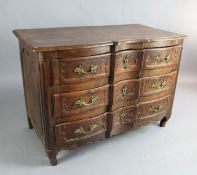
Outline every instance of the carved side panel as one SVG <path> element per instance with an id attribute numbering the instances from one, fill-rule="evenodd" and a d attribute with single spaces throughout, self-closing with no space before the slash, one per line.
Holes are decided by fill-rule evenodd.
<path id="1" fill-rule="evenodd" d="M 34 53 L 26 47 L 21 43 L 20 42 L 21 62 L 21 63 L 23 78 L 24 92 L 25 96 L 26 108 L 27 116 L 30 120 L 38 136 L 44 141 L 43 130 L 42 125 L 41 106 L 40 100 L 41 94 L 40 94 L 39 65 L 37 55 L 38 54 Z"/>

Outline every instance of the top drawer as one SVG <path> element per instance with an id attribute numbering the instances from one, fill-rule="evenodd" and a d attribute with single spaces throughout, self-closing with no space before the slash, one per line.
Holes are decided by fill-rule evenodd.
<path id="1" fill-rule="evenodd" d="M 177 45 L 177 46 L 163 48 L 149 49 L 145 49 L 144 52 L 144 69 L 155 69 L 160 68 L 177 65 L 178 64 L 181 52 L 181 45 Z"/>
<path id="2" fill-rule="evenodd" d="M 104 55 L 100 55 L 87 57 L 72 58 L 58 59 L 52 60 L 52 73 L 53 85 L 60 85 L 70 83 L 78 83 L 88 81 L 95 79 L 107 77 L 109 76 L 110 68 L 110 55 L 112 54 L 102 54 Z"/>
<path id="3" fill-rule="evenodd" d="M 130 72 L 135 72 L 140 71 L 141 67 L 141 63 L 143 54 L 142 55 L 142 50 L 125 50 L 127 51 L 123 51 L 116 53 L 115 68 L 115 74 L 118 74 Z"/>

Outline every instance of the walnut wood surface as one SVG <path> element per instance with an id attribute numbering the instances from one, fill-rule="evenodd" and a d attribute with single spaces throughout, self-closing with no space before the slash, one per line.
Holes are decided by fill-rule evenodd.
<path id="1" fill-rule="evenodd" d="M 106 130 L 106 114 L 107 116 L 106 112 L 105 114 L 95 117 L 91 119 L 86 119 L 78 121 L 65 123 L 61 124 L 55 126 L 55 131 L 57 140 L 56 144 L 61 146 L 62 145 L 71 143 L 75 143 L 80 144 L 79 142 L 84 139 L 88 138 L 93 137 L 99 133 L 104 133 Z M 82 132 L 75 132 L 79 129 L 81 129 Z M 93 129 L 90 128 L 92 127 Z"/>
<path id="2" fill-rule="evenodd" d="M 138 118 L 139 120 L 143 118 L 151 118 L 152 116 L 159 115 L 163 113 L 165 113 L 166 116 L 168 112 L 170 107 L 171 101 L 171 96 L 166 96 L 168 97 L 164 97 L 153 101 L 144 102 L 139 104 L 138 107 L 139 108 L 138 111 Z"/>
<path id="3" fill-rule="evenodd" d="M 126 79 L 130 79 L 132 78 L 128 76 L 132 76 L 137 78 L 141 75 L 139 75 L 139 71 L 141 70 L 143 54 L 142 50 L 125 50 L 127 51 L 116 52 L 115 55 L 115 65 L 114 69 L 115 69 L 113 73 L 115 74 L 114 77 L 114 82 L 117 82 Z M 125 61 L 127 60 L 127 65 L 125 65 Z"/>
<path id="4" fill-rule="evenodd" d="M 45 146 L 46 153 L 49 158 L 52 165 L 57 165 L 56 154 L 63 149 L 74 149 L 83 144 L 100 140 L 152 122 L 157 122 L 161 119 L 160 126 L 165 126 L 171 115 L 180 61 L 183 41 L 185 36 L 140 25 L 109 26 L 90 27 L 38 29 L 16 30 L 14 32 L 19 39 L 22 70 L 27 113 L 29 128 L 33 127 Z"/>
<path id="5" fill-rule="evenodd" d="M 140 94 L 141 96 L 145 96 L 158 95 L 160 93 L 172 93 L 172 91 L 174 87 L 174 83 L 177 72 L 175 71 L 171 73 L 158 76 L 150 77 L 146 78 L 142 78 L 141 81 L 141 87 L 143 87 L 139 90 L 141 90 Z"/>
<path id="6" fill-rule="evenodd" d="M 139 91 L 140 83 L 139 79 L 136 79 L 132 80 L 128 80 L 122 81 L 113 85 L 111 88 L 113 92 L 113 99 L 111 103 L 113 105 L 113 109 L 116 109 L 120 107 L 130 105 L 137 102 L 139 95 Z M 124 90 L 124 94 L 123 92 Z"/>
<path id="7" fill-rule="evenodd" d="M 34 127 L 37 134 L 41 139 L 44 143 L 44 136 L 42 124 L 41 101 L 40 103 L 40 99 L 41 94 L 40 89 L 40 85 L 39 78 L 40 80 L 39 73 L 39 63 L 37 58 L 37 54 L 32 52 L 28 49 L 23 49 L 25 48 L 21 45 L 20 45 L 21 65 L 23 76 L 23 80 L 25 98 L 26 106 L 26 110 L 28 121 L 29 127 L 32 128 Z"/>
<path id="8" fill-rule="evenodd" d="M 108 85 L 97 88 L 88 90 L 87 90 L 69 93 L 66 93 L 54 94 L 54 115 L 55 117 L 67 115 L 82 115 L 87 111 L 92 110 L 99 107 L 106 106 L 108 105 L 108 91 L 109 86 Z M 80 107 L 75 105 L 75 104 L 81 97 L 87 105 L 86 106 L 82 106 Z M 95 104 L 91 104 L 91 97 L 94 96 L 95 96 L 96 100 Z"/>
<path id="9" fill-rule="evenodd" d="M 52 61 L 53 83 L 55 85 L 67 84 L 78 83 L 82 83 L 86 81 L 90 81 L 91 80 L 104 78 L 109 76 L 110 68 L 110 54 L 106 54 L 104 55 L 100 55 L 88 57 L 75 58 L 74 60 L 73 58 L 57 59 Z M 85 73 L 83 75 L 79 75 L 77 72 L 73 71 L 80 67 L 80 65 Z M 95 74 L 90 72 L 91 66 L 92 65 L 93 65 L 97 67 Z"/>
<path id="10" fill-rule="evenodd" d="M 120 133 L 124 132 L 132 128 L 134 128 L 134 123 L 136 122 L 137 118 L 137 107 L 135 106 L 126 106 L 113 111 L 114 112 L 108 114 L 111 115 L 112 119 L 112 124 L 111 128 L 110 136 L 119 134 Z"/>
<path id="11" fill-rule="evenodd" d="M 28 46 L 37 51 L 57 50 L 62 49 L 71 49 L 75 46 L 81 47 L 85 45 L 92 45 L 105 44 L 112 45 L 113 41 L 120 42 L 139 41 L 137 42 L 146 41 L 152 41 L 164 39 L 168 39 L 172 40 L 173 39 L 178 39 L 186 36 L 174 33 L 149 27 L 138 24 L 130 24 L 128 25 L 100 26 L 78 27 L 68 27 L 56 28 L 34 29 L 19 29 L 14 31 L 14 32 L 20 40 L 25 41 Z"/>

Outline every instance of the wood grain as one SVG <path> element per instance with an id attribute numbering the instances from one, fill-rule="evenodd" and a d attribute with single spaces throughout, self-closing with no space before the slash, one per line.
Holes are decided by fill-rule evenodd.
<path id="1" fill-rule="evenodd" d="M 185 35 L 178 34 L 166 31 L 145 26 L 138 24 L 129 24 L 127 25 L 123 25 L 101 26 L 75 27 L 48 28 L 38 29 L 22 29 L 14 30 L 15 35 L 21 40 L 26 42 L 27 45 L 35 51 L 49 51 L 70 49 L 88 47 L 92 47 L 92 45 L 113 45 L 114 41 L 118 43 L 132 43 L 147 42 L 146 47 L 150 44 L 150 41 L 167 40 L 172 40 L 181 39 L 185 37 Z"/>

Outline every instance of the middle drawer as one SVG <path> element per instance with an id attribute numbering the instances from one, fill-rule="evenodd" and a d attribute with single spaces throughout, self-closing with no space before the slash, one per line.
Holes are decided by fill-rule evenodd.
<path id="1" fill-rule="evenodd" d="M 173 92 L 176 80 L 176 78 L 177 72 L 175 71 L 173 72 L 171 72 L 171 73 L 158 76 L 151 77 L 141 78 L 140 98 L 139 101 L 143 101 L 156 99 L 170 94 Z"/>
<path id="2" fill-rule="evenodd" d="M 114 110 L 120 107 L 132 105 L 137 103 L 138 98 L 139 94 L 140 84 L 140 79 L 135 79 L 131 80 L 128 80 L 122 81 L 110 86 L 111 90 L 113 93 L 112 99 L 112 103 L 113 105 L 112 110 Z"/>
<path id="3" fill-rule="evenodd" d="M 57 121 L 61 122 L 63 117 L 65 119 L 63 121 L 67 122 L 68 121 L 72 121 L 90 117 L 93 117 L 102 113 L 106 112 L 106 106 L 108 105 L 109 84 L 105 86 L 93 89 L 75 92 L 65 93 L 54 94 L 54 116 L 56 117 L 56 121 Z"/>

